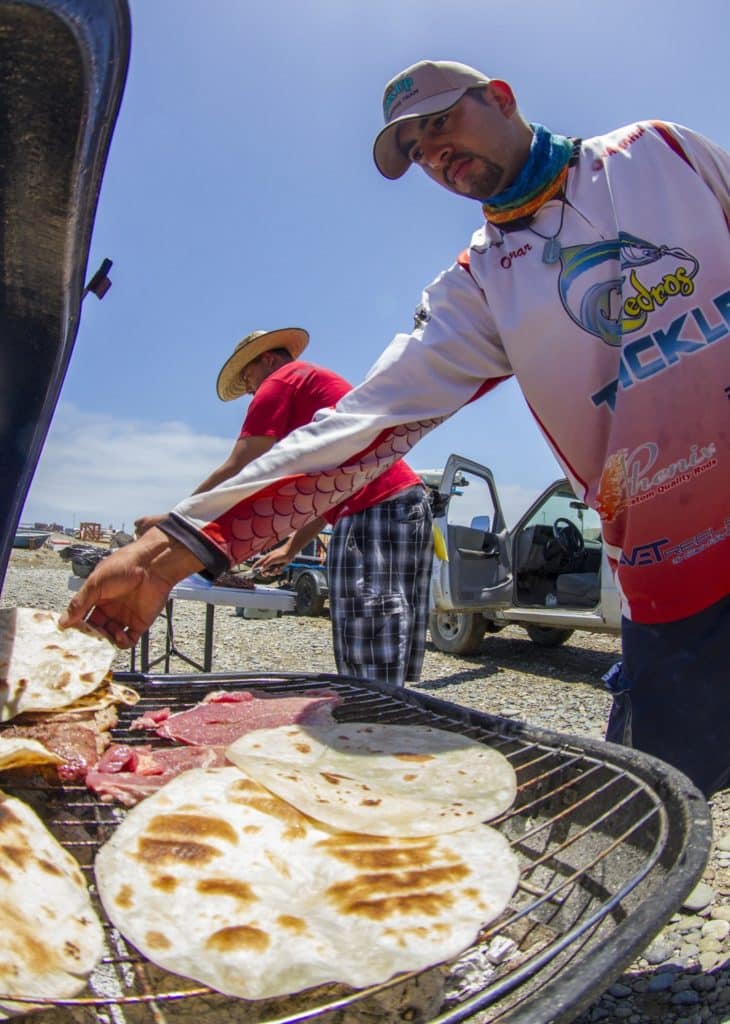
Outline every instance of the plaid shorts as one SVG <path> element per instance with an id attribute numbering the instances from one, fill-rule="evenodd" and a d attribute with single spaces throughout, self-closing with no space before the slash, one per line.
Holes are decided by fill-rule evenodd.
<path id="1" fill-rule="evenodd" d="M 335 659 L 339 673 L 400 686 L 407 680 L 418 681 L 423 661 L 429 606 L 433 546 L 431 509 L 424 488 L 416 486 L 366 510 L 341 518 L 335 525 L 327 556 L 329 599 Z"/>

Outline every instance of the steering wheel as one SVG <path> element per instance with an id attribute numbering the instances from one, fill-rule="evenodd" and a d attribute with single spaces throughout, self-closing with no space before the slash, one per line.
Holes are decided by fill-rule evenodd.
<path id="1" fill-rule="evenodd" d="M 553 524 L 553 535 L 557 543 L 568 559 L 572 560 L 582 554 L 584 550 L 584 541 L 581 532 L 572 520 L 565 517 L 558 517 Z"/>

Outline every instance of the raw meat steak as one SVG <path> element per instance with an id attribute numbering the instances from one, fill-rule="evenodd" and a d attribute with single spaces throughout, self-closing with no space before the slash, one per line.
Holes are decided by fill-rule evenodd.
<path id="1" fill-rule="evenodd" d="M 144 715 L 133 722 L 130 728 L 151 730 L 161 737 L 195 746 L 227 746 L 244 734 L 258 729 L 275 727 L 288 724 L 318 721 L 329 718 L 331 709 L 340 703 L 341 698 L 332 691 L 322 690 L 294 696 L 257 696 L 247 691 L 215 691 L 207 695 L 201 703 L 185 711 L 173 715 L 169 707 Z"/>
<path id="2" fill-rule="evenodd" d="M 179 774 L 193 768 L 218 767 L 227 764 L 222 747 L 201 747 L 153 748 L 148 745 L 131 746 L 123 744 L 112 744 L 104 754 L 94 769 L 88 771 L 85 778 L 86 785 L 106 803 L 115 799 L 127 806 L 132 806 Z"/>

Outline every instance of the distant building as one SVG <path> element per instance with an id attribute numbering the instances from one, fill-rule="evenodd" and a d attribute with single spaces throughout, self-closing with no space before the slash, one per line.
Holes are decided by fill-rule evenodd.
<path id="1" fill-rule="evenodd" d="M 101 540 L 102 534 L 102 528 L 100 523 L 96 522 L 81 522 L 79 525 L 79 539 L 86 541 L 97 541 Z"/>

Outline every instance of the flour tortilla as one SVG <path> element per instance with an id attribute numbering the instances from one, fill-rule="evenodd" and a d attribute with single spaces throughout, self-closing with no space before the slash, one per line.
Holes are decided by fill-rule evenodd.
<path id="1" fill-rule="evenodd" d="M 401 971 L 419 971 L 456 955 L 474 941 L 481 927 L 502 912 L 517 885 L 518 864 L 505 838 L 485 824 L 447 836 L 401 839 L 342 833 L 324 829 L 257 784 L 234 766 L 186 771 L 132 809 L 95 859 L 96 883 L 108 916 L 124 936 L 149 959 L 164 969 L 197 980 L 225 994 L 254 999 L 294 993 L 322 983 L 342 983 L 358 988 L 381 982 Z"/>
<path id="2" fill-rule="evenodd" d="M 226 757 L 262 785 L 304 813 L 333 828 L 383 836 L 417 836 L 451 833 L 497 816 L 512 805 L 516 791 L 515 771 L 502 753 L 459 734 L 425 726 L 355 723 L 293 725 L 248 733 L 226 749 Z"/>
<path id="3" fill-rule="evenodd" d="M 21 801 L 0 793 L 0 875 L 3 895 L 0 904 L 0 934 L 2 938 L 2 955 L 0 959 L 0 992 L 5 996 L 60 999 L 73 997 L 82 990 L 91 971 L 101 957 L 103 944 L 102 927 L 90 903 L 87 886 L 77 862 L 56 840 L 30 807 Z M 0 1019 L 32 1009 L 33 1005 L 0 998 Z"/>
<path id="4" fill-rule="evenodd" d="M 59 717 L 64 714 L 73 713 L 84 713 L 103 710 L 107 708 L 122 705 L 132 707 L 140 700 L 140 693 L 129 686 L 117 682 L 107 676 L 94 691 L 80 697 L 67 705 L 46 709 L 45 714 Z"/>
<path id="5" fill-rule="evenodd" d="M 52 612 L 29 608 L 0 609 L 0 721 L 8 721 L 24 711 L 48 711 L 64 707 L 96 690 L 107 677 L 116 652 L 112 644 L 88 626 L 63 630 L 58 626 L 59 614 Z"/>
<path id="6" fill-rule="evenodd" d="M 7 770 L 41 764 L 63 764 L 63 758 L 47 749 L 41 742 L 29 737 L 8 737 L 0 735 L 0 770 Z"/>

